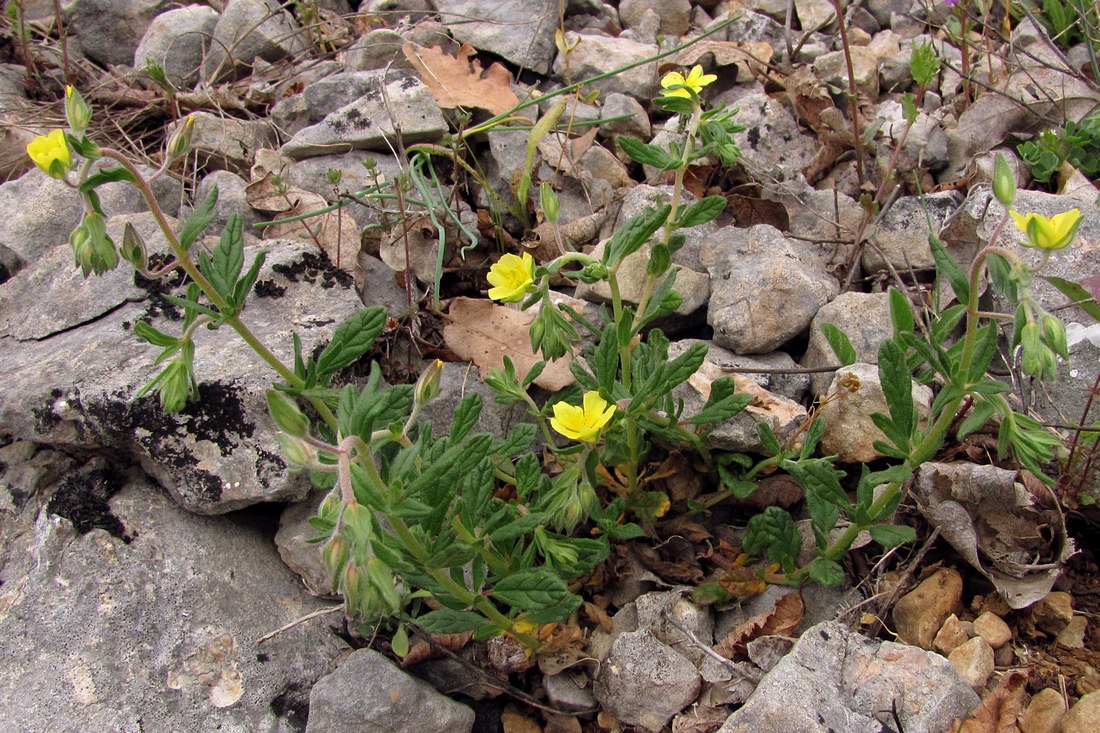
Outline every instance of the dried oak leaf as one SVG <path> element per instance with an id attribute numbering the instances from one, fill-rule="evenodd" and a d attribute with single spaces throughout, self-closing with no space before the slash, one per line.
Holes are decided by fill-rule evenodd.
<path id="1" fill-rule="evenodd" d="M 966 719 L 955 719 L 948 733 L 1017 733 L 1016 719 L 1022 713 L 1025 701 L 1025 685 L 1028 675 L 1014 670 L 1006 675 L 994 690 L 990 692 Z"/>
<path id="2" fill-rule="evenodd" d="M 514 707 L 510 705 L 505 708 L 501 715 L 501 724 L 503 733 L 542 733 L 542 727 L 535 721 L 527 717 Z"/>
<path id="3" fill-rule="evenodd" d="M 805 607 L 800 593 L 792 592 L 779 599 L 774 608 L 751 618 L 739 625 L 714 647 L 714 651 L 731 660 L 735 660 L 745 657 L 747 650 L 747 644 L 756 638 L 767 635 L 791 635 L 797 628 L 803 619 Z"/>
<path id="4" fill-rule="evenodd" d="M 495 115 L 505 113 L 520 103 L 511 88 L 511 78 L 509 73 L 500 63 L 494 63 L 484 72 L 479 62 L 471 58 L 477 51 L 471 46 L 464 44 L 460 47 L 457 57 L 448 55 L 439 47 L 420 47 L 407 42 L 402 48 L 402 52 L 415 69 L 423 82 L 428 88 L 441 108 L 474 107 L 487 110 Z"/>
<path id="5" fill-rule="evenodd" d="M 412 645 L 405 657 L 400 660 L 400 667 L 407 668 L 424 661 L 445 656 L 442 648 L 456 653 L 466 646 L 472 637 L 472 631 L 453 634 L 432 634 L 429 641 L 418 641 Z"/>
<path id="6" fill-rule="evenodd" d="M 497 305 L 487 300 L 459 297 L 451 301 L 450 322 L 444 328 L 443 334 L 445 342 L 460 358 L 473 361 L 484 375 L 492 368 L 503 369 L 503 359 L 506 355 L 513 361 L 518 375 L 526 375 L 539 358 L 531 349 L 528 329 L 535 316 L 531 311 L 520 311 Z M 556 392 L 573 383 L 575 379 L 569 367 L 572 358 L 567 354 L 562 358 L 549 362 L 534 383 L 547 391 Z"/>

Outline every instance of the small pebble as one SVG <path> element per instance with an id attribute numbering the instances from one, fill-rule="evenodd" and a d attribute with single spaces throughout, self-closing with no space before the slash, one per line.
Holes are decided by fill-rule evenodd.
<path id="1" fill-rule="evenodd" d="M 1036 623 L 1040 629 L 1052 635 L 1056 635 L 1070 623 L 1073 618 L 1073 607 L 1072 598 L 1069 593 L 1059 591 L 1052 592 L 1038 605 Z"/>
<path id="2" fill-rule="evenodd" d="M 1100 730 L 1100 690 L 1083 696 L 1069 711 L 1062 719 L 1060 733 L 1095 733 Z"/>
<path id="3" fill-rule="evenodd" d="M 1021 733 L 1056 733 L 1058 726 L 1066 712 L 1065 702 L 1061 694 L 1053 688 L 1045 688 L 1034 695 L 1019 720 L 1019 726 Z"/>
<path id="4" fill-rule="evenodd" d="M 954 650 L 969 640 L 969 636 L 964 625 L 955 614 L 951 614 L 943 623 L 933 642 L 932 649 L 945 657 L 950 655 Z"/>
<path id="5" fill-rule="evenodd" d="M 980 637 L 976 637 L 956 648 L 947 658 L 962 679 L 980 695 L 994 670 L 994 654 L 992 648 Z"/>
<path id="6" fill-rule="evenodd" d="M 998 650 L 1010 641 L 1012 637 L 1011 630 L 1002 618 L 990 612 L 983 612 L 974 622 L 973 626 L 975 633 L 986 641 L 994 650 Z"/>

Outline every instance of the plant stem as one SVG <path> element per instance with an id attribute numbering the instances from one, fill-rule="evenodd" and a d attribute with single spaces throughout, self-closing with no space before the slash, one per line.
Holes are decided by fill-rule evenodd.
<path id="1" fill-rule="evenodd" d="M 856 171 L 860 189 L 862 190 L 865 183 L 865 179 L 863 167 L 863 153 L 857 91 L 855 84 L 854 70 L 843 11 L 840 0 L 832 0 L 841 39 L 847 70 L 849 85 L 848 96 L 853 135 L 853 141 L 856 157 Z"/>

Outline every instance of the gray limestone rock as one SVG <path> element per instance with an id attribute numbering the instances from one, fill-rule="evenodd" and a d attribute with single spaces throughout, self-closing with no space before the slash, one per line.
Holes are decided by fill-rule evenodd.
<path id="1" fill-rule="evenodd" d="M 601 117 L 604 121 L 600 125 L 600 132 L 606 138 L 613 139 L 619 135 L 628 135 L 647 142 L 651 136 L 652 130 L 648 114 L 638 100 L 628 95 L 617 93 L 607 95 L 602 108 Z M 621 116 L 630 116 L 625 119 L 613 119 Z"/>
<path id="2" fill-rule="evenodd" d="M 833 277 L 800 261 L 795 244 L 770 225 L 759 225 L 746 229 L 723 227 L 710 238 L 704 262 L 711 277 L 711 293 L 708 322 L 714 329 L 714 342 L 741 354 L 763 353 L 774 350 L 807 328 L 820 307 L 837 295 L 840 286 Z"/>
<path id="3" fill-rule="evenodd" d="M 687 0 L 623 0 L 619 4 L 619 18 L 624 28 L 632 29 L 640 25 L 647 11 L 652 11 L 658 16 L 660 23 L 657 32 L 663 35 L 683 35 L 690 29 L 691 15 L 691 3 Z"/>
<path id="4" fill-rule="evenodd" d="M 559 3 L 555 0 L 498 0 L 488 3 L 477 0 L 435 0 L 435 7 L 454 38 L 475 48 L 496 54 L 519 66 L 543 73 L 547 72 L 556 53 L 554 35 L 559 23 Z"/>
<path id="5" fill-rule="evenodd" d="M 204 54 L 209 46 L 211 35 L 218 19 L 218 13 L 212 8 L 201 5 L 189 5 L 169 10 L 156 16 L 146 30 L 134 55 L 134 67 L 143 69 L 150 63 L 154 63 L 163 69 L 169 81 L 178 88 L 191 88 L 198 79 Z"/>
<path id="6" fill-rule="evenodd" d="M 604 708 L 622 722 L 653 733 L 661 730 L 673 716 L 696 699 L 701 687 L 701 679 L 694 665 L 674 649 L 659 641 L 646 629 L 621 634 L 613 643 L 609 656 L 601 666 L 595 684 L 596 698 Z"/>
<path id="7" fill-rule="evenodd" d="M 217 80 L 235 76 L 249 69 L 256 57 L 272 63 L 306 50 L 306 44 L 301 28 L 290 14 L 281 9 L 284 5 L 276 0 L 228 0 L 214 28 L 213 39 L 202 67 L 202 78 L 209 80 Z"/>
<path id="8" fill-rule="evenodd" d="M 439 693 L 428 684 L 409 675 L 379 653 L 362 648 L 350 654 L 336 671 L 322 678 L 314 685 L 310 695 L 309 719 L 304 733 L 358 733 L 369 730 L 386 731 L 390 733 L 470 733 L 475 719 L 473 710 Z"/>
<path id="9" fill-rule="evenodd" d="M 888 265 L 901 272 L 932 269 L 935 265 L 928 242 L 929 228 L 929 217 L 935 230 L 939 230 L 960 205 L 961 197 L 953 190 L 921 196 L 910 196 L 898 198 L 883 214 L 867 236 L 867 245 L 863 251 L 862 264 L 865 271 L 870 272 L 886 269 Z"/>
<path id="10" fill-rule="evenodd" d="M 260 215 L 248 205 L 247 190 L 248 183 L 245 179 L 230 171 L 221 170 L 211 172 L 200 181 L 195 193 L 194 199 L 198 203 L 204 202 L 216 185 L 218 189 L 218 198 L 214 208 L 215 216 L 207 230 L 208 233 L 220 235 L 230 216 L 235 213 L 241 215 L 245 233 L 256 233 L 260 231 L 252 226 L 261 220 Z M 188 211 L 182 214 L 184 218 L 191 212 L 188 206 Z"/>
<path id="11" fill-rule="evenodd" d="M 945 731 L 955 717 L 965 715 L 979 703 L 979 697 L 960 679 L 948 661 L 937 654 L 902 644 L 867 639 L 836 622 L 825 622 L 806 631 L 788 654 L 767 674 L 745 705 L 729 717 L 718 733 L 747 733 L 764 730 L 781 730 L 791 733 L 825 733 L 833 730 L 848 733 L 879 733 L 886 726 L 894 727 L 891 709 L 895 709 L 906 731 Z"/>
<path id="12" fill-rule="evenodd" d="M 315 488 L 304 500 L 289 505 L 281 512 L 275 543 L 280 557 L 287 566 L 298 575 L 308 591 L 315 596 L 330 597 L 338 595 L 333 582 L 333 575 L 322 559 L 322 544 L 309 542 L 321 534 L 309 524 L 309 518 L 315 515 L 321 502 L 329 492 Z"/>
<path id="13" fill-rule="evenodd" d="M 196 336 L 195 365 L 201 399 L 176 415 L 164 414 L 153 395 L 135 399 L 136 392 L 160 371 L 152 362 L 158 351 L 129 333 L 135 321 L 146 318 L 169 333 L 178 332 L 177 312 L 155 296 L 129 303 L 129 288 L 118 296 L 119 307 L 76 327 L 23 340 L 11 335 L 0 337 L 0 369 L 9 376 L 0 400 L 0 421 L 15 437 L 82 449 L 110 449 L 136 459 L 187 509 L 204 514 L 223 513 L 259 502 L 295 500 L 304 497 L 310 486 L 305 476 L 289 473 L 275 439 L 275 428 L 267 413 L 264 393 L 275 377 L 273 370 L 227 329 L 214 334 L 202 332 Z M 292 363 L 291 328 L 300 334 L 307 352 L 331 338 L 335 326 L 362 307 L 349 276 L 336 270 L 318 256 L 312 244 L 270 240 L 268 258 L 255 294 L 245 310 L 244 320 L 284 363 Z M 27 275 L 21 274 L 0 286 L 0 319 L 17 323 L 20 313 L 38 308 L 35 301 L 3 299 Z M 257 250 L 246 246 L 245 259 L 250 263 Z"/>
<path id="14" fill-rule="evenodd" d="M 782 104 L 766 94 L 761 93 L 745 96 L 737 102 L 738 113 L 735 120 L 746 129 L 734 134 L 734 139 L 742 153 L 741 163 L 752 178 L 760 183 L 797 178 L 803 166 L 812 160 L 815 148 L 811 140 L 802 136 L 798 123 Z"/>
<path id="15" fill-rule="evenodd" d="M 568 67 L 571 79 L 582 79 L 606 73 L 625 65 L 652 57 L 658 52 L 657 46 L 624 38 L 616 38 L 590 33 L 575 33 L 571 31 L 565 34 L 567 45 L 574 46 L 568 57 Z M 600 90 L 601 94 L 624 93 L 645 103 L 655 95 L 659 88 L 655 64 L 644 64 L 627 71 L 592 83 L 592 87 Z M 564 78 L 566 67 L 564 59 L 559 55 L 555 60 L 554 73 L 557 78 Z"/>
<path id="16" fill-rule="evenodd" d="M 878 58 L 865 46 L 851 46 L 850 54 L 856 91 L 871 101 L 878 99 L 879 85 Z M 825 83 L 847 90 L 849 83 L 847 68 L 847 59 L 843 51 L 836 51 L 823 55 L 815 60 L 813 66 L 814 71 Z"/>
<path id="17" fill-rule="evenodd" d="M 656 639 L 678 652 L 698 667 L 707 656 L 699 644 L 712 645 L 714 641 L 714 619 L 710 608 L 697 605 L 687 598 L 682 590 L 674 590 L 647 593 L 637 598 L 635 604 L 637 611 L 639 628 L 644 628 L 652 632 Z M 694 635 L 693 640 L 682 628 Z"/>
<path id="18" fill-rule="evenodd" d="M 846 393 L 825 405 L 818 414 L 826 426 L 820 444 L 820 452 L 825 455 L 835 455 L 840 463 L 866 463 L 884 457 L 873 445 L 874 441 L 890 442 L 869 416 L 875 413 L 890 414 L 876 365 L 857 363 L 838 369 L 828 392 Z M 914 382 L 912 389 L 913 401 L 920 426 L 926 426 L 932 401 L 932 392 L 928 387 Z M 847 378 L 849 384 L 854 377 L 860 387 L 853 393 L 843 386 Z"/>
<path id="19" fill-rule="evenodd" d="M 80 41 L 84 52 L 93 61 L 105 65 L 133 65 L 135 51 L 148 27 L 161 8 L 162 0 L 77 0 L 72 7 L 71 30 Z"/>
<path id="20" fill-rule="evenodd" d="M 821 328 L 821 324 L 826 323 L 837 327 L 847 335 L 857 354 L 857 361 L 876 365 L 878 349 L 883 340 L 893 335 L 888 293 L 861 293 L 852 291 L 841 294 L 820 309 L 811 324 L 809 343 L 800 365 L 807 368 L 818 368 L 839 363 Z M 825 393 L 833 379 L 833 373 L 817 373 L 810 377 L 812 389 L 815 395 Z"/>
<path id="21" fill-rule="evenodd" d="M 447 130 L 447 124 L 427 87 L 411 72 L 400 71 L 358 72 L 355 77 L 365 76 L 374 79 L 369 84 L 369 89 L 349 103 L 328 114 L 319 122 L 300 130 L 282 148 L 282 154 L 294 159 L 341 153 L 361 149 L 389 152 L 388 141 L 392 140 L 398 127 L 406 144 L 438 140 Z"/>
<path id="22" fill-rule="evenodd" d="M 22 730 L 151 732 L 212 730 L 271 733 L 299 730 L 306 712 L 306 690 L 331 669 L 345 646 L 322 618 L 299 624 L 261 643 L 259 637 L 322 607 L 279 560 L 265 534 L 247 518 L 202 518 L 184 511 L 145 478 L 95 459 L 85 471 L 70 471 L 52 494 L 23 495 L 20 512 L 0 514 L 0 522 L 12 544 L 0 574 L 0 653 L 5 661 L 5 673 L 0 681 L 0 708 Z M 34 491 L 33 487 L 11 486 L 10 493 Z"/>
<path id="23" fill-rule="evenodd" d="M 190 147 L 201 163 L 211 170 L 228 170 L 241 175 L 247 175 L 257 151 L 262 148 L 272 148 L 276 143 L 276 133 L 271 123 L 264 120 L 240 120 L 233 117 L 198 110 L 190 115 L 194 122 Z M 168 134 L 172 134 L 178 127 L 178 122 L 169 127 Z"/>

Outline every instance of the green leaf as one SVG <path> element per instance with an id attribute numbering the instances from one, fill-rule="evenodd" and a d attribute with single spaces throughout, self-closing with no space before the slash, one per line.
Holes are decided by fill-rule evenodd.
<path id="1" fill-rule="evenodd" d="M 1041 276 L 1048 282 L 1071 300 L 1094 319 L 1100 322 L 1100 306 L 1091 293 L 1078 283 L 1054 276 Z"/>
<path id="2" fill-rule="evenodd" d="M 1011 274 L 1012 267 L 1003 256 L 991 252 L 986 259 L 986 267 L 989 274 L 992 287 L 999 296 L 1006 298 L 1013 302 L 1017 300 L 1016 286 Z M 1100 315 L 1094 317 L 1100 319 Z"/>
<path id="3" fill-rule="evenodd" d="M 627 136 L 617 136 L 617 141 L 623 150 L 634 160 L 644 165 L 652 166 L 662 170 L 669 170 L 678 166 L 679 160 L 673 160 L 663 148 L 656 145 L 644 143 L 635 138 Z"/>
<path id="4" fill-rule="evenodd" d="M 597 346 L 594 359 L 594 366 L 600 392 L 609 397 L 614 394 L 614 386 L 618 374 L 619 362 L 619 353 L 617 346 L 616 326 L 613 321 L 607 325 Z"/>
<path id="5" fill-rule="evenodd" d="M 996 323 L 991 323 L 979 329 L 976 335 L 975 350 L 973 354 L 969 372 L 966 378 L 968 384 L 979 382 L 984 376 L 997 352 L 999 329 Z"/>
<path id="6" fill-rule="evenodd" d="M 686 228 L 710 222 L 718 216 L 724 209 L 726 205 L 726 197 L 719 195 L 713 195 L 701 199 L 684 211 L 676 223 L 678 228 Z"/>
<path id="7" fill-rule="evenodd" d="M 494 446 L 493 453 L 504 456 L 513 456 L 529 449 L 534 442 L 538 429 L 533 423 L 520 423 L 512 427 L 505 439 Z"/>
<path id="8" fill-rule="evenodd" d="M 337 327 L 332 340 L 317 359 L 318 382 L 325 382 L 327 378 L 354 362 L 370 349 L 385 325 L 388 310 L 383 306 L 374 306 L 354 314 Z"/>
<path id="9" fill-rule="evenodd" d="M 748 394 L 734 394 L 735 386 L 732 377 L 722 377 L 712 382 L 709 399 L 698 414 L 689 420 L 689 424 L 700 425 L 711 424 L 727 420 L 740 413 L 753 402 L 753 397 Z M 758 426 L 766 423 L 760 422 Z"/>
<path id="10" fill-rule="evenodd" d="M 820 557 L 813 559 L 808 569 L 810 578 L 821 585 L 830 586 L 838 586 L 842 584 L 844 580 L 844 573 L 843 569 L 837 562 Z"/>
<path id="11" fill-rule="evenodd" d="M 450 435 L 451 441 L 456 444 L 463 439 L 475 425 L 480 417 L 483 405 L 482 399 L 477 393 L 471 392 L 462 398 L 455 409 Z"/>
<path id="12" fill-rule="evenodd" d="M 666 203 L 657 208 L 648 207 L 640 214 L 632 218 L 612 236 L 605 247 L 601 264 L 610 267 L 616 266 L 623 259 L 643 246 L 665 222 L 671 212 L 671 206 Z"/>
<path id="13" fill-rule="evenodd" d="M 881 343 L 878 354 L 878 370 L 881 384 L 894 426 L 908 439 L 912 439 L 916 432 L 917 418 L 912 395 L 912 377 L 903 352 L 894 340 L 888 339 Z"/>
<path id="14" fill-rule="evenodd" d="M 873 540 L 887 549 L 891 549 L 905 543 L 914 541 L 916 538 L 916 531 L 911 527 L 899 525 L 873 525 L 868 528 Z"/>
<path id="15" fill-rule="evenodd" d="M 780 455 L 781 449 L 778 439 L 769 423 L 765 421 L 759 421 L 756 426 L 757 434 L 765 454 L 771 456 Z"/>
<path id="16" fill-rule="evenodd" d="M 916 105 L 913 93 L 906 93 L 902 95 L 902 108 L 903 118 L 910 127 L 914 124 L 919 114 L 919 110 Z"/>
<path id="17" fill-rule="evenodd" d="M 581 605 L 581 598 L 571 593 L 565 583 L 554 571 L 547 567 L 539 567 L 523 570 L 500 580 L 493 586 L 491 593 L 492 597 L 526 614 L 529 620 L 535 623 L 548 623 L 564 620 Z"/>
<path id="18" fill-rule="evenodd" d="M 891 287 L 889 290 L 890 308 L 891 318 L 895 334 L 908 333 L 913 333 L 915 324 L 914 319 L 908 298 L 900 291 Z"/>
<path id="19" fill-rule="evenodd" d="M 452 634 L 478 630 L 484 627 L 493 625 L 489 621 L 479 614 L 472 612 L 444 608 L 431 611 L 416 618 L 415 623 L 426 632 L 432 634 Z"/>
<path id="20" fill-rule="evenodd" d="M 936 264 L 939 275 L 946 278 L 949 282 L 957 300 L 961 303 L 969 301 L 969 282 L 965 273 L 937 237 L 933 234 L 929 234 L 928 240 L 933 258 Z"/>
<path id="21" fill-rule="evenodd" d="M 134 334 L 151 344 L 157 346 L 164 348 L 175 347 L 179 345 L 179 341 L 177 337 L 170 336 L 158 330 L 145 321 L 137 321 L 134 326 Z"/>
<path id="22" fill-rule="evenodd" d="M 210 316 L 215 319 L 220 323 L 224 315 L 208 307 L 191 300 L 172 295 L 164 294 L 162 296 L 168 302 L 181 308 Z"/>
<path id="23" fill-rule="evenodd" d="M 199 206 L 194 209 L 185 222 L 179 234 L 179 239 L 181 246 L 185 251 L 189 251 L 191 247 L 209 224 L 215 217 L 214 209 L 218 196 L 218 189 L 215 184 L 208 196 Z"/>
<path id="24" fill-rule="evenodd" d="M 794 568 L 801 546 L 801 538 L 791 517 L 786 511 L 775 506 L 769 506 L 762 512 L 754 516 L 749 520 L 747 533 L 743 542 L 743 550 L 748 554 L 757 555 L 766 550 L 769 558 L 782 566 L 785 572 L 791 572 Z"/>
<path id="25" fill-rule="evenodd" d="M 239 279 L 234 286 L 233 291 L 232 304 L 239 311 L 256 281 L 260 271 L 266 259 L 266 250 L 261 250 L 256 256 L 250 268 L 243 278 Z"/>
<path id="26" fill-rule="evenodd" d="M 821 323 L 819 327 L 842 366 L 848 366 L 854 363 L 858 360 L 858 355 L 849 338 L 843 331 L 832 324 L 828 323 Z"/>
<path id="27" fill-rule="evenodd" d="M 94 189 L 103 184 L 115 182 L 124 182 L 135 184 L 136 180 L 133 175 L 128 169 L 120 166 L 100 170 L 88 176 L 78 187 L 78 192 L 84 194 Z"/>

